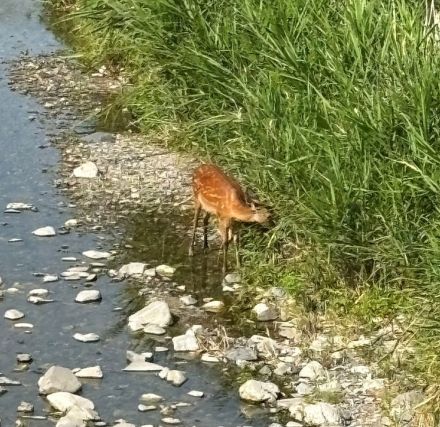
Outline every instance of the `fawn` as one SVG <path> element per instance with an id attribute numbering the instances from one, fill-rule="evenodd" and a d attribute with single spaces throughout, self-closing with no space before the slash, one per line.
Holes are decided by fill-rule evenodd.
<path id="1" fill-rule="evenodd" d="M 233 237 L 236 244 L 237 263 L 239 263 L 238 254 L 238 234 L 234 233 L 233 229 L 234 221 L 265 223 L 271 214 L 264 208 L 256 208 L 254 204 L 249 202 L 245 193 L 237 181 L 227 175 L 218 167 L 212 164 L 203 164 L 196 169 L 193 174 L 192 183 L 193 193 L 195 205 L 195 211 L 192 238 L 189 250 L 189 255 L 193 256 L 193 249 L 200 211 L 203 209 L 205 213 L 203 220 L 204 242 L 205 249 L 208 245 L 207 231 L 210 213 L 218 218 L 218 227 L 222 241 L 223 257 L 223 273 L 226 273 L 227 255 L 229 243 Z"/>

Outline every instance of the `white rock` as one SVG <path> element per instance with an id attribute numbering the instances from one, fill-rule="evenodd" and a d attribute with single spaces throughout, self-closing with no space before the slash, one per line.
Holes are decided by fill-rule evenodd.
<path id="1" fill-rule="evenodd" d="M 62 392 L 75 393 L 81 389 L 81 383 L 69 369 L 63 367 L 57 366 L 51 366 L 48 370 L 38 381 L 39 390 L 40 394 L 49 394 L 58 392 Z"/>
<path id="2" fill-rule="evenodd" d="M 139 404 L 138 407 L 138 411 L 143 412 L 145 412 L 155 410 L 157 409 L 157 406 L 151 405 L 147 405 Z"/>
<path id="3" fill-rule="evenodd" d="M 91 250 L 87 250 L 89 251 L 84 251 L 82 254 L 86 257 L 92 259 L 97 259 L 95 260 L 101 259 L 105 259 L 110 257 L 111 255 L 111 253 L 103 251 Z"/>
<path id="4" fill-rule="evenodd" d="M 16 328 L 28 329 L 32 329 L 34 326 L 33 324 L 29 323 L 15 323 L 14 326 Z"/>
<path id="5" fill-rule="evenodd" d="M 29 210 L 33 208 L 33 205 L 25 203 L 19 202 L 12 202 L 8 204 L 7 203 L 6 209 L 21 210 Z"/>
<path id="6" fill-rule="evenodd" d="M 5 318 L 9 320 L 17 320 L 22 318 L 25 317 L 24 313 L 21 312 L 21 311 L 14 309 L 10 309 L 5 312 L 4 317 Z"/>
<path id="7" fill-rule="evenodd" d="M 78 220 L 76 219 L 70 219 L 66 221 L 65 221 L 64 225 L 66 228 L 70 228 L 78 226 Z"/>
<path id="8" fill-rule="evenodd" d="M 202 307 L 205 311 L 210 312 L 216 313 L 220 312 L 224 309 L 225 305 L 222 301 L 210 301 L 202 306 Z"/>
<path id="9" fill-rule="evenodd" d="M 195 397 L 202 398 L 204 396 L 204 392 L 200 391 L 192 390 L 191 391 L 187 393 L 189 395 Z"/>
<path id="10" fill-rule="evenodd" d="M 96 342 L 100 340 L 100 336 L 94 333 L 80 334 L 82 333 L 75 333 L 73 336 L 74 339 L 81 342 L 87 342 L 85 343 L 92 342 Z"/>
<path id="11" fill-rule="evenodd" d="M 177 370 L 171 370 L 167 368 L 165 368 L 159 373 L 159 377 L 163 379 L 166 379 L 166 381 L 171 382 L 173 385 L 178 386 L 182 385 L 187 379 L 184 373 L 184 372 Z"/>
<path id="12" fill-rule="evenodd" d="M 383 379 L 377 378 L 379 379 L 369 379 L 365 380 L 362 384 L 362 391 L 366 394 L 373 394 L 378 391 L 383 390 L 385 387 L 385 380 Z"/>
<path id="13" fill-rule="evenodd" d="M 304 407 L 304 421 L 307 425 L 320 426 L 341 426 L 341 418 L 337 406 L 324 402 L 320 402 L 315 404 L 309 404 Z"/>
<path id="14" fill-rule="evenodd" d="M 162 276 L 170 277 L 174 274 L 176 269 L 170 266 L 163 264 L 156 267 L 156 273 Z"/>
<path id="15" fill-rule="evenodd" d="M 325 368 L 318 362 L 316 361 L 312 361 L 303 367 L 299 373 L 299 377 L 301 378 L 305 378 L 311 381 L 315 381 L 319 379 L 323 378 L 326 376 L 326 372 Z"/>
<path id="16" fill-rule="evenodd" d="M 237 273 L 229 273 L 224 277 L 224 281 L 229 284 L 232 284 L 241 282 L 241 278 L 239 274 Z"/>
<path id="17" fill-rule="evenodd" d="M 356 374 L 362 376 L 367 376 L 370 372 L 370 370 L 368 366 L 362 365 L 356 365 L 358 366 L 353 366 L 350 370 L 351 373 Z"/>
<path id="18" fill-rule="evenodd" d="M 74 407 L 77 407 L 85 409 L 94 410 L 94 403 L 90 400 L 80 396 L 67 392 L 56 392 L 47 395 L 47 399 L 51 405 L 53 407 L 57 410 L 63 412 L 63 413 L 68 411 Z"/>
<path id="19" fill-rule="evenodd" d="M 79 178 L 96 178 L 98 174 L 98 169 L 95 163 L 88 161 L 73 170 L 73 176 Z"/>
<path id="20" fill-rule="evenodd" d="M 85 427 L 87 426 L 86 421 L 72 417 L 71 415 L 67 415 L 62 417 L 61 417 L 58 421 L 55 427 Z"/>
<path id="21" fill-rule="evenodd" d="M 172 338 L 174 349 L 174 351 L 181 352 L 195 351 L 199 350 L 199 345 L 196 337 L 193 330 L 189 329 L 184 335 L 177 336 Z"/>
<path id="22" fill-rule="evenodd" d="M 190 295 L 188 295 L 180 297 L 180 301 L 185 305 L 187 306 L 196 304 L 197 302 L 197 300 Z"/>
<path id="23" fill-rule="evenodd" d="M 98 365 L 96 366 L 88 367 L 80 369 L 74 372 L 74 375 L 79 378 L 103 378 L 102 368 Z"/>
<path id="24" fill-rule="evenodd" d="M 17 406 L 17 411 L 19 412 L 30 413 L 34 411 L 34 405 L 28 402 L 22 401 L 18 407 Z"/>
<path id="25" fill-rule="evenodd" d="M 92 289 L 93 290 L 86 290 L 80 291 L 77 295 L 75 299 L 76 302 L 81 303 L 93 302 L 100 301 L 102 298 L 100 291 Z"/>
<path id="26" fill-rule="evenodd" d="M 155 268 L 152 268 L 148 269 L 144 270 L 144 271 L 143 275 L 149 277 L 155 277 L 156 275 L 156 270 Z"/>
<path id="27" fill-rule="evenodd" d="M 40 237 L 52 237 L 56 235 L 56 233 L 55 229 L 51 226 L 45 226 L 47 227 L 42 227 L 35 230 L 31 233 L 33 234 Z"/>
<path id="28" fill-rule="evenodd" d="M 123 277 L 137 276 L 141 276 L 144 272 L 146 265 L 145 263 L 137 262 L 131 262 L 131 263 L 124 265 L 120 268 L 118 272 L 118 276 Z"/>
<path id="29" fill-rule="evenodd" d="M 143 371 L 148 372 L 161 371 L 165 368 L 164 367 L 155 363 L 144 361 L 137 360 L 132 362 L 126 367 L 122 370 L 127 371 L 138 372 Z"/>
<path id="30" fill-rule="evenodd" d="M 201 356 L 201 361 L 205 362 L 214 363 L 219 363 L 220 361 L 220 359 L 218 357 L 205 353 Z"/>
<path id="31" fill-rule="evenodd" d="M 166 330 L 160 326 L 153 324 L 148 324 L 144 327 L 143 332 L 153 335 L 162 335 L 166 333 Z"/>
<path id="32" fill-rule="evenodd" d="M 277 310 L 272 306 L 270 306 L 264 303 L 259 303 L 251 310 L 256 314 L 257 320 L 263 321 L 267 321 L 274 320 L 279 317 L 278 316 Z"/>
<path id="33" fill-rule="evenodd" d="M 163 327 L 169 326 L 172 322 L 172 317 L 169 308 L 168 304 L 164 301 L 154 301 L 142 309 L 135 313 L 129 317 L 129 326 L 132 331 L 136 331 L 144 328 L 148 324 L 154 324 Z"/>
<path id="34" fill-rule="evenodd" d="M 7 377 L 3 376 L 0 375 L 0 386 L 17 386 L 22 384 L 19 381 L 13 380 Z"/>
<path id="35" fill-rule="evenodd" d="M 276 384 L 269 382 L 264 382 L 253 380 L 249 380 L 240 386 L 239 390 L 239 394 L 242 399 L 247 401 L 256 402 L 274 402 L 280 392 L 279 388 Z"/>
<path id="36" fill-rule="evenodd" d="M 52 299 L 48 299 L 37 296 L 29 296 L 27 299 L 28 302 L 35 304 L 42 304 L 54 302 L 54 300 Z"/>
<path id="37" fill-rule="evenodd" d="M 50 292 L 46 289 L 38 288 L 37 289 L 33 289 L 28 292 L 28 296 L 33 296 L 46 297 L 49 293 Z"/>
<path id="38" fill-rule="evenodd" d="M 141 401 L 149 403 L 157 403 L 163 400 L 164 400 L 162 396 L 152 393 L 145 393 L 147 394 L 142 394 L 140 398 Z"/>
<path id="39" fill-rule="evenodd" d="M 43 278 L 43 282 L 46 283 L 58 281 L 59 279 L 57 275 L 45 275 Z"/>
<path id="40" fill-rule="evenodd" d="M 343 391 L 343 389 L 340 383 L 336 380 L 331 380 L 331 381 L 321 384 L 320 383 L 317 387 L 320 392 L 331 393 L 339 393 Z"/>
<path id="41" fill-rule="evenodd" d="M 174 425 L 179 424 L 181 423 L 180 419 L 170 417 L 166 417 L 161 420 L 161 421 L 166 424 Z"/>
<path id="42" fill-rule="evenodd" d="M 140 354 L 133 352 L 135 351 L 127 350 L 126 353 L 126 357 L 128 361 L 132 362 L 139 361 L 143 362 L 147 360 L 151 360 L 153 356 L 153 353 L 151 352 L 144 352 Z"/>

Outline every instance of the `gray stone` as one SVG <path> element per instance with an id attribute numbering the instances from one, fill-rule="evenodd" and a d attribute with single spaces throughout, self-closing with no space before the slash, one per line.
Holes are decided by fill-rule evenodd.
<path id="1" fill-rule="evenodd" d="M 210 312 L 217 313 L 223 311 L 225 304 L 221 301 L 211 301 L 209 302 L 204 304 L 202 307 L 205 311 Z"/>
<path id="2" fill-rule="evenodd" d="M 98 174 L 98 169 L 95 163 L 88 161 L 79 166 L 73 170 L 73 176 L 77 178 L 96 178 Z"/>
<path id="3" fill-rule="evenodd" d="M 187 306 L 196 304 L 197 302 L 197 300 L 190 295 L 188 295 L 180 297 L 180 301 L 185 305 Z"/>
<path id="4" fill-rule="evenodd" d="M 316 381 L 316 380 L 324 378 L 326 376 L 326 372 L 325 368 L 318 362 L 316 361 L 312 361 L 303 367 L 299 373 L 299 377 L 307 379 L 311 381 Z"/>
<path id="5" fill-rule="evenodd" d="M 22 318 L 25 317 L 24 313 L 21 312 L 21 311 L 14 309 L 9 309 L 11 310 L 7 310 L 4 315 L 4 318 L 10 320 L 17 320 Z"/>
<path id="6" fill-rule="evenodd" d="M 84 251 L 82 254 L 86 257 L 92 259 L 98 260 L 99 259 L 105 259 L 110 257 L 111 255 L 111 253 L 103 251 L 91 250 L 87 250 L 89 251 Z"/>
<path id="7" fill-rule="evenodd" d="M 239 391 L 240 398 L 244 400 L 253 402 L 257 403 L 264 402 L 275 402 L 278 395 L 280 391 L 277 385 L 273 383 L 269 382 L 264 382 L 253 380 L 249 380 L 240 386 Z"/>
<path id="8" fill-rule="evenodd" d="M 195 351 L 199 350 L 199 345 L 197 339 L 193 330 L 189 329 L 184 335 L 177 336 L 172 338 L 174 349 L 174 351 L 181 352 Z"/>
<path id="9" fill-rule="evenodd" d="M 170 417 L 166 417 L 161 420 L 161 421 L 166 424 L 174 425 L 179 424 L 181 423 L 180 419 Z"/>
<path id="10" fill-rule="evenodd" d="M 176 269 L 170 266 L 164 264 L 156 267 L 156 273 L 162 276 L 168 277 L 172 277 L 175 272 Z"/>
<path id="11" fill-rule="evenodd" d="M 135 313 L 129 317 L 129 326 L 132 331 L 136 331 L 144 328 L 148 324 L 154 324 L 163 327 L 169 326 L 172 322 L 172 316 L 168 304 L 164 301 L 154 301 L 142 309 Z"/>
<path id="12" fill-rule="evenodd" d="M 249 361 L 253 361 L 257 360 L 257 356 L 256 352 L 252 349 L 248 347 L 237 347 L 228 350 L 225 355 L 228 360 L 235 361 L 242 360 Z"/>
<path id="13" fill-rule="evenodd" d="M 239 283 L 241 282 L 241 278 L 239 274 L 234 272 L 235 273 L 230 273 L 225 276 L 224 279 L 225 283 L 230 284 Z"/>
<path id="14" fill-rule="evenodd" d="M 153 335 L 163 335 L 166 333 L 166 329 L 165 329 L 158 325 L 152 324 L 148 324 L 144 327 L 143 332 L 145 333 Z"/>
<path id="15" fill-rule="evenodd" d="M 278 313 L 276 309 L 272 306 L 264 303 L 259 303 L 251 310 L 255 313 L 257 320 L 262 321 L 269 321 L 274 320 L 278 317 Z"/>
<path id="16" fill-rule="evenodd" d="M 337 406 L 324 402 L 320 402 L 318 403 L 305 405 L 304 410 L 304 416 L 303 420 L 307 425 L 320 426 L 330 426 L 334 427 L 342 425 L 341 422 L 341 418 Z"/>
<path id="17" fill-rule="evenodd" d="M 22 384 L 19 381 L 13 380 L 5 376 L 0 376 L 0 386 L 18 386 Z"/>
<path id="18" fill-rule="evenodd" d="M 171 383 L 176 386 L 182 385 L 185 381 L 186 383 L 187 379 L 184 373 L 184 372 L 177 370 L 171 370 L 167 368 L 165 368 L 159 373 L 159 377 Z"/>
<path id="19" fill-rule="evenodd" d="M 24 353 L 19 353 L 18 355 L 17 353 L 16 359 L 18 363 L 31 363 L 32 361 L 32 357 L 30 354 Z"/>
<path id="20" fill-rule="evenodd" d="M 202 398 L 204 395 L 205 394 L 201 391 L 192 390 L 187 393 L 187 394 L 194 397 Z"/>
<path id="21" fill-rule="evenodd" d="M 162 396 L 152 393 L 145 393 L 147 394 L 142 394 L 140 398 L 141 401 L 146 402 L 151 404 L 153 403 L 157 403 L 163 400 L 164 400 Z"/>
<path id="22" fill-rule="evenodd" d="M 98 335 L 94 333 L 80 334 L 82 333 L 75 333 L 73 336 L 74 339 L 78 341 L 86 343 L 95 342 L 99 341 L 100 339 L 99 335 Z"/>
<path id="23" fill-rule="evenodd" d="M 34 410 L 34 405 L 28 402 L 22 401 L 18 407 L 17 406 L 17 411 L 19 412 L 28 413 L 32 413 Z"/>
<path id="24" fill-rule="evenodd" d="M 137 361 L 132 362 L 126 367 L 122 370 L 127 371 L 138 372 L 143 371 L 148 372 L 161 371 L 165 368 L 163 366 L 153 363 L 145 361 L 139 361 L 141 360 Z"/>
<path id="25" fill-rule="evenodd" d="M 125 277 L 138 276 L 142 276 L 146 267 L 146 263 L 136 262 L 133 262 L 126 264 L 121 267 L 118 272 L 118 276 L 123 278 Z"/>
<path id="26" fill-rule="evenodd" d="M 80 291 L 77 295 L 75 299 L 75 302 L 81 303 L 96 302 L 101 300 L 102 298 L 100 291 L 95 289 L 91 289 L 93 290 L 86 290 Z"/>
<path id="27" fill-rule="evenodd" d="M 51 366 L 48 370 L 38 381 L 39 390 L 40 394 L 49 394 L 58 392 L 62 392 L 75 393 L 81 389 L 81 383 L 69 369 L 63 367 L 57 366 Z"/>
<path id="28" fill-rule="evenodd" d="M 151 405 L 147 405 L 139 404 L 138 407 L 138 411 L 143 412 L 145 412 L 155 410 L 157 409 L 157 406 Z"/>
<path id="29" fill-rule="evenodd" d="M 52 237 L 56 235 L 56 233 L 55 229 L 51 226 L 46 226 L 37 229 L 32 232 L 35 236 L 42 237 Z"/>
<path id="30" fill-rule="evenodd" d="M 74 373 L 75 376 L 79 378 L 94 378 L 99 379 L 103 378 L 103 375 L 102 370 L 100 366 L 91 366 L 93 367 L 88 367 L 77 370 Z"/>

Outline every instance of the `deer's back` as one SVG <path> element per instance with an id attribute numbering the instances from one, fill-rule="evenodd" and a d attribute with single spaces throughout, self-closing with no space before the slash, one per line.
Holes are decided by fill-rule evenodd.
<path id="1" fill-rule="evenodd" d="M 230 216 L 230 211 L 237 205 L 246 205 L 246 198 L 244 193 L 237 181 L 227 175 L 217 166 L 210 164 L 205 164 L 200 166 L 194 171 L 193 178 L 193 189 L 195 198 L 200 202 L 204 210 L 216 215 L 226 217 Z"/>

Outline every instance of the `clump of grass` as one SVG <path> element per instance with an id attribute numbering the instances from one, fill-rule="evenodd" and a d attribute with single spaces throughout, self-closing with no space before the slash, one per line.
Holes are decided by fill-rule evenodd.
<path id="1" fill-rule="evenodd" d="M 437 28 L 431 14 L 431 3 L 408 0 L 296 0 L 181 0 L 69 0 L 71 27 L 89 65 L 104 62 L 129 74 L 134 88 L 123 95 L 123 104 L 129 108 L 141 130 L 166 129 L 171 141 L 177 148 L 188 149 L 225 166 L 246 181 L 275 212 L 276 226 L 265 235 L 247 231 L 252 237 L 243 252 L 247 273 L 257 285 L 282 285 L 301 297 L 310 310 L 333 308 L 345 312 L 357 312 L 362 316 L 388 316 L 399 310 L 411 316 L 421 313 L 417 342 L 426 357 L 419 361 L 426 373 L 427 359 L 439 350 L 440 315 L 440 60 Z M 56 7 L 65 5 L 67 0 L 47 0 Z"/>

